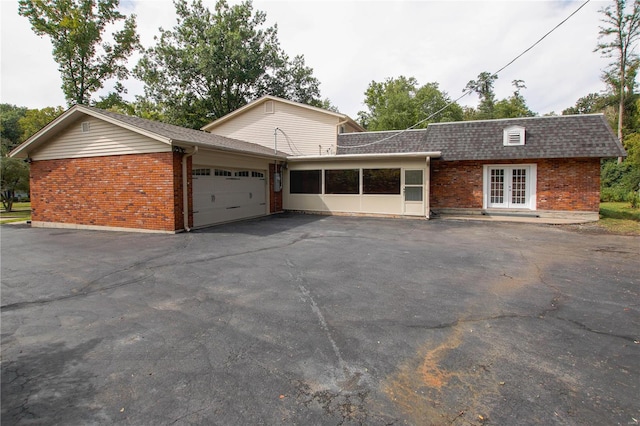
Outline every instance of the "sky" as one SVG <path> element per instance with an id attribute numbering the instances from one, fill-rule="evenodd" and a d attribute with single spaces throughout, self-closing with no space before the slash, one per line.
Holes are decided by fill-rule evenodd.
<path id="1" fill-rule="evenodd" d="M 254 9 L 266 12 L 268 27 L 277 23 L 280 45 L 290 57 L 301 54 L 320 82 L 321 97 L 328 99 L 343 113 L 356 119 L 358 111 L 364 110 L 365 91 L 370 83 L 401 76 L 415 77 L 420 85 L 434 82 L 453 99 L 460 97 L 467 83 L 483 71 L 496 72 L 581 6 L 585 1 L 504 1 L 296 0 L 253 0 Z M 499 100 L 513 93 L 512 80 L 524 80 L 527 89 L 521 91 L 530 109 L 539 114 L 559 113 L 587 94 L 606 90 L 599 77 L 612 60 L 594 52 L 602 14 L 598 11 L 611 2 L 590 0 L 580 11 L 531 50 L 499 74 L 494 89 Z M 0 102 L 31 108 L 65 105 L 57 64 L 52 60 L 50 39 L 34 35 L 27 19 L 18 15 L 18 1 L 0 0 Z M 174 6 L 170 0 L 120 0 L 121 11 L 126 14 L 136 13 L 138 30 L 143 47 L 152 46 L 159 27 L 170 29 L 176 24 Z M 129 100 L 143 93 L 143 84 L 131 78 L 124 82 Z M 468 94 L 457 103 L 477 107 L 478 96 Z M 139 54 L 129 59 L 130 69 L 138 62 Z M 202 0 L 212 10 L 216 1 Z M 112 86 L 97 94 L 105 95 Z"/>

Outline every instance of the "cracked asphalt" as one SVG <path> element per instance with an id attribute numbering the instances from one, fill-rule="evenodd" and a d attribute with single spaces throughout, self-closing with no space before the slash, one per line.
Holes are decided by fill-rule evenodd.
<path id="1" fill-rule="evenodd" d="M 1 230 L 1 418 L 2 424 L 255 425 L 289 424 L 294 425 L 515 425 L 635 425 L 640 419 L 640 238 L 583 233 L 561 227 L 525 224 L 403 220 L 295 215 L 281 215 L 176 235 L 158 235 L 3 226 Z"/>

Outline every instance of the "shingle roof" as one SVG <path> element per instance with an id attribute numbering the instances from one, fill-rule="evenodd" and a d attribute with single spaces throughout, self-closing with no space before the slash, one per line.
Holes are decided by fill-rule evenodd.
<path id="1" fill-rule="evenodd" d="M 191 143 L 222 149 L 261 155 L 275 156 L 274 150 L 263 146 L 248 142 L 213 134 L 205 131 L 191 129 L 169 124 L 137 117 L 125 115 L 92 107 L 85 107 L 116 120 L 146 131 L 152 133 L 168 138 L 175 142 Z M 286 157 L 288 154 L 279 151 L 277 156 Z"/>
<path id="2" fill-rule="evenodd" d="M 550 158 L 618 157 L 626 155 L 622 146 L 615 136 L 602 114 L 562 116 L 442 123 L 430 124 L 427 129 L 402 132 L 375 132 L 344 134 L 338 136 L 338 154 L 392 153 L 401 152 L 442 151 L 441 159 L 445 161 Z M 521 126 L 525 128 L 525 146 L 503 146 L 503 130 L 510 126 Z M 399 136 L 389 138 L 395 134 Z"/>

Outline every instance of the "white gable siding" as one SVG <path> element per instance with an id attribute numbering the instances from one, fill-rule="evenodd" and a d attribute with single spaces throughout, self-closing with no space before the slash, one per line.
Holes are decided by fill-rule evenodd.
<path id="1" fill-rule="evenodd" d="M 72 123 L 49 143 L 42 148 L 29 154 L 35 160 L 90 157 L 161 152 L 171 152 L 171 146 L 107 122 L 88 116 Z M 89 123 L 89 132 L 82 132 L 83 123 Z"/>
<path id="2" fill-rule="evenodd" d="M 262 103 L 227 121 L 212 129 L 212 133 L 258 144 L 270 148 L 274 148 L 274 128 L 279 128 L 277 135 L 277 146 L 278 150 L 294 155 L 324 155 L 329 151 L 335 153 L 338 117 L 304 108 L 275 101 L 272 101 L 275 108 L 273 113 L 265 112 L 265 105 Z"/>

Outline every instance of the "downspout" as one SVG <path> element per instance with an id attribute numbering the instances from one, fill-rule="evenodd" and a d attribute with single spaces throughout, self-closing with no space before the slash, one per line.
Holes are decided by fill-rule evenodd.
<path id="1" fill-rule="evenodd" d="M 187 159 L 192 156 L 198 152 L 198 147 L 194 146 L 193 152 L 183 155 L 182 160 L 182 167 L 183 189 L 183 216 L 184 230 L 189 233 L 191 229 L 189 226 L 188 192 L 188 186 L 187 163 Z"/>

